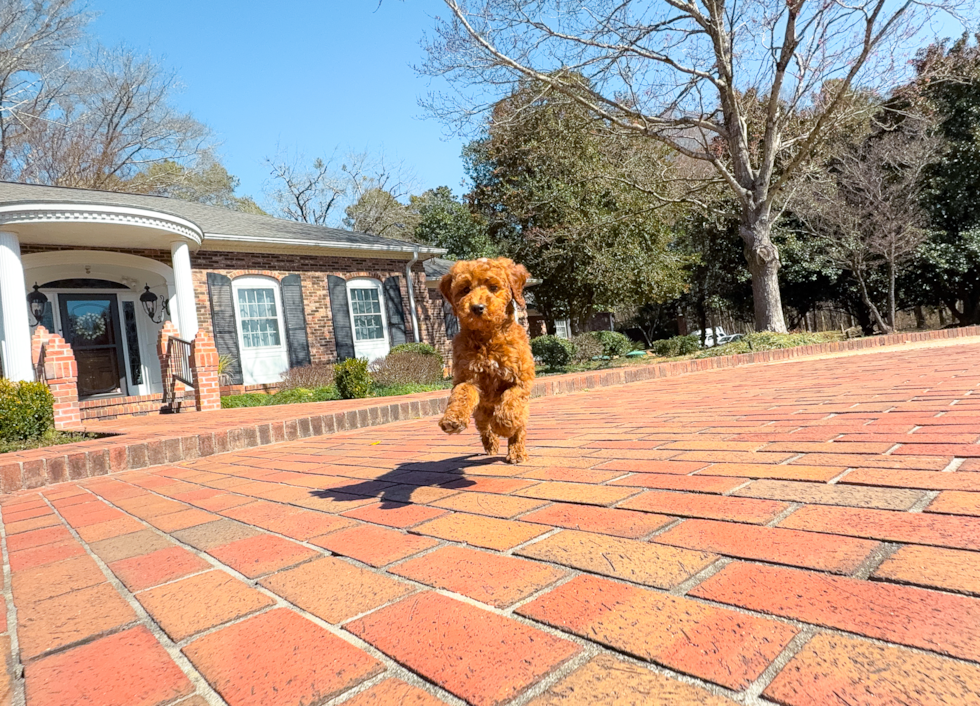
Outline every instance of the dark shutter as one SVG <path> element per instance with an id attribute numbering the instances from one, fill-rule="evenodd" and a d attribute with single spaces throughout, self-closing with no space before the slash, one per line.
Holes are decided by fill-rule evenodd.
<path id="1" fill-rule="evenodd" d="M 407 342 L 405 318 L 398 276 L 391 276 L 384 281 L 383 285 L 391 346 L 403 344 Z"/>
<path id="2" fill-rule="evenodd" d="M 211 310 L 211 318 L 215 345 L 219 356 L 228 356 L 228 361 L 224 372 L 229 376 L 231 384 L 242 385 L 243 380 L 233 293 L 231 279 L 218 273 L 208 272 L 207 279 Z"/>
<path id="3" fill-rule="evenodd" d="M 459 322 L 453 311 L 452 307 L 447 301 L 443 300 L 443 315 L 445 326 L 447 340 L 452 340 L 459 332 Z"/>
<path id="4" fill-rule="evenodd" d="M 311 365 L 311 359 L 307 335 L 301 276 L 297 274 L 291 274 L 284 277 L 281 282 L 281 289 L 288 355 L 290 368 Z"/>
<path id="5" fill-rule="evenodd" d="M 337 356 L 337 360 L 341 361 L 355 357 L 353 333 L 349 310 L 346 283 L 343 278 L 331 275 L 328 279 L 328 288 Z"/>

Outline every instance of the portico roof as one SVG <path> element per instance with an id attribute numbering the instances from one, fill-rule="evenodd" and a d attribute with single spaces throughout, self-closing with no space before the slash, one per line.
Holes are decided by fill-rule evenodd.
<path id="1" fill-rule="evenodd" d="M 358 232 L 285 220 L 267 216 L 242 213 L 225 208 L 164 197 L 6 182 L 0 182 L 0 228 L 16 231 L 24 243 L 47 242 L 55 231 L 50 228 L 39 228 L 40 224 L 70 223 L 74 226 L 61 237 L 95 246 L 91 239 L 97 231 L 104 238 L 112 235 L 111 229 L 129 225 L 126 239 L 116 239 L 120 247 L 152 247 L 151 243 L 131 242 L 140 232 L 133 228 L 172 234 L 204 249 L 271 252 L 284 251 L 355 251 L 364 256 L 385 254 L 407 260 L 416 251 L 423 257 L 443 254 L 445 250 Z"/>

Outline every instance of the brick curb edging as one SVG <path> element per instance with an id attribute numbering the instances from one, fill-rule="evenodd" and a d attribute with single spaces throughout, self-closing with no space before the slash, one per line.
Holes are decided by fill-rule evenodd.
<path id="1" fill-rule="evenodd" d="M 448 399 L 448 392 L 441 391 L 403 397 L 399 401 L 325 413 L 322 406 L 338 403 L 315 403 L 296 405 L 294 418 L 261 423 L 229 423 L 226 428 L 173 437 L 137 437 L 130 441 L 103 439 L 18 453 L 0 455 L 0 494 L 130 470 L 134 470 L 269 444 L 341 432 L 441 414 Z M 935 331 L 897 334 L 753 353 L 686 360 L 602 371 L 551 376 L 536 380 L 531 397 L 545 397 L 699 372 L 827 354 L 862 350 L 907 343 L 980 336 L 980 326 Z M 206 427 L 213 414 L 202 417 L 194 415 Z"/>

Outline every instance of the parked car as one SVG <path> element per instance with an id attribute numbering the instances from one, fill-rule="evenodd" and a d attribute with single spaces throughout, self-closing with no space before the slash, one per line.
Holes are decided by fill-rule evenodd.
<path id="1" fill-rule="evenodd" d="M 730 334 L 726 334 L 720 326 L 705 330 L 704 347 L 712 347 L 736 341 L 743 337 L 741 333 Z M 693 336 L 700 342 L 702 335 L 702 331 L 698 330 L 690 333 L 689 335 Z"/>

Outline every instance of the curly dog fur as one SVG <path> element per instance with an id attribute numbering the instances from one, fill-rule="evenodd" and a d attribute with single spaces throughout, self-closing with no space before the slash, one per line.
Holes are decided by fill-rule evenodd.
<path id="1" fill-rule="evenodd" d="M 525 268 L 506 258 L 456 262 L 440 282 L 440 291 L 452 306 L 460 324 L 460 331 L 453 340 L 454 385 L 446 411 L 439 425 L 448 434 L 458 433 L 467 427 L 469 419 L 473 415 L 487 455 L 495 455 L 499 449 L 498 435 L 508 439 L 507 463 L 519 463 L 528 459 L 525 441 L 531 389 L 534 378 L 534 363 L 526 330 L 517 321 L 517 312 L 524 309 L 523 289 L 529 276 Z"/>

